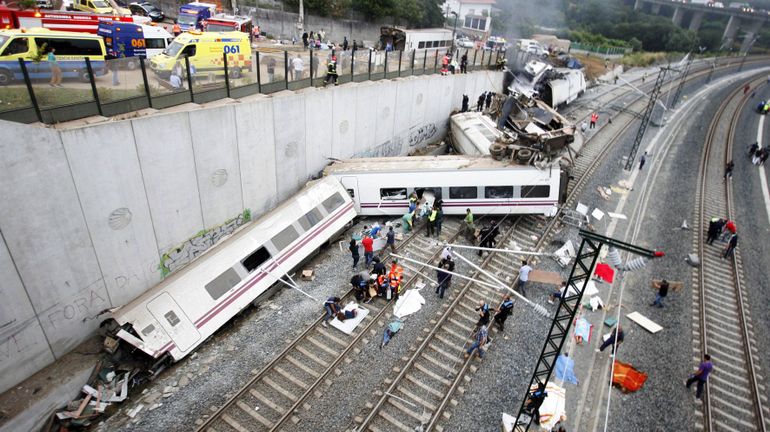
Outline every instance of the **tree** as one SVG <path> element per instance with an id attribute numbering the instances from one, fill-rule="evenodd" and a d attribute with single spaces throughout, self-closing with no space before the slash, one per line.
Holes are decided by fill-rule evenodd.
<path id="1" fill-rule="evenodd" d="M 697 36 L 694 32 L 682 30 L 670 33 L 665 44 L 665 51 L 673 51 L 686 52 L 691 50 L 697 45 Z"/>
<path id="2" fill-rule="evenodd" d="M 639 52 L 643 50 L 643 45 L 641 41 L 635 37 L 632 37 L 629 41 L 629 45 L 632 47 L 635 52 Z"/>
<path id="3" fill-rule="evenodd" d="M 357 11 L 361 12 L 366 18 L 372 20 L 388 16 L 393 14 L 395 7 L 395 2 L 392 0 L 352 0 L 352 8 Z"/>

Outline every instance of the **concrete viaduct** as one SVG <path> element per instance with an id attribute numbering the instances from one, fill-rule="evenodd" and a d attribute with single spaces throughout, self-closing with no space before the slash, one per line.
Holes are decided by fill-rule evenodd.
<path id="1" fill-rule="evenodd" d="M 674 11 L 672 21 L 679 26 L 684 26 L 685 18 L 689 14 L 688 30 L 697 31 L 700 27 L 705 14 L 727 16 L 729 19 L 722 38 L 722 47 L 731 46 L 735 40 L 738 30 L 742 29 L 745 33 L 742 38 L 740 51 L 744 52 L 749 49 L 756 35 L 770 16 L 767 12 L 746 12 L 733 8 L 719 8 L 673 0 L 635 0 L 634 9 L 639 10 L 648 5 L 652 14 L 660 14 L 662 6 L 672 7 Z"/>

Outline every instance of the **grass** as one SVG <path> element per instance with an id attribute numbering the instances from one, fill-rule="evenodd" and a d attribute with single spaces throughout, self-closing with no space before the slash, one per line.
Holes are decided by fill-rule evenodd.
<path id="1" fill-rule="evenodd" d="M 94 101 L 91 88 L 51 88 L 53 87 L 34 85 L 34 90 L 37 101 L 41 108 L 48 108 Z M 27 108 L 32 106 L 26 87 L 0 87 L 0 111 L 6 111 L 23 108 Z M 142 95 L 144 91 L 103 88 L 98 88 L 99 97 L 102 102 L 109 102 Z"/>

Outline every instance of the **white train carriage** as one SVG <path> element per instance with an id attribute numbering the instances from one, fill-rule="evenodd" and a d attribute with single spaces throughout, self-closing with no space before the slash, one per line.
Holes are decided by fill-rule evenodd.
<path id="1" fill-rule="evenodd" d="M 235 315 L 264 293 L 284 275 L 346 227 L 356 216 L 352 200 L 335 178 L 325 178 L 313 182 L 272 211 L 235 232 L 230 238 L 222 241 L 185 268 L 174 274 L 130 303 L 112 311 L 111 317 L 120 327 L 114 335 L 156 358 L 170 356 L 175 361 L 185 357 Z"/>
<path id="2" fill-rule="evenodd" d="M 567 176 L 562 174 L 558 164 L 543 169 L 528 165 L 519 165 L 504 161 L 497 161 L 489 157 L 459 156 L 421 156 L 415 157 L 362 158 L 334 162 L 324 170 L 324 175 L 338 178 L 354 201 L 356 210 L 361 216 L 401 215 L 406 213 L 409 204 L 408 197 L 413 192 L 431 202 L 435 199 L 442 199 L 444 213 L 448 215 L 463 215 L 468 207 L 476 214 L 535 214 L 554 215 L 561 198 L 560 192 L 566 185 Z"/>

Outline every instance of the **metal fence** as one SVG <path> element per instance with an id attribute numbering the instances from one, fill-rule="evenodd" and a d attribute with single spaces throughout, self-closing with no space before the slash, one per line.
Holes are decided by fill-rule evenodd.
<path id="1" fill-rule="evenodd" d="M 279 91 L 324 86 L 327 66 L 332 56 L 337 55 L 338 83 L 342 83 L 441 73 L 442 59 L 447 50 L 429 49 L 412 51 L 374 51 L 364 50 L 336 52 L 332 50 L 290 51 L 256 51 L 247 59 L 224 55 L 221 61 L 200 71 L 186 56 L 172 65 L 153 69 L 148 61 L 138 58 L 122 58 L 104 61 L 74 61 L 71 66 L 61 65 L 57 75 L 63 75 L 63 79 L 55 79 L 48 63 L 44 61 L 36 62 L 21 59 L 11 68 L 6 64 L 5 85 L 0 86 L 0 119 L 25 123 L 40 122 L 50 124 L 98 115 L 113 116 L 147 108 L 160 109 L 187 103 L 203 103 L 225 98 L 238 98 L 254 94 L 269 94 Z M 467 71 L 497 68 L 497 61 L 504 58 L 504 52 L 460 49 L 455 53 L 458 65 L 463 54 L 467 56 Z"/>
<path id="2" fill-rule="evenodd" d="M 583 44 L 575 42 L 572 42 L 570 46 L 570 50 L 576 50 L 590 52 L 599 54 L 614 55 L 621 55 L 629 53 L 633 51 L 633 48 L 619 47 L 603 46 L 599 46 L 588 44 Z"/>

